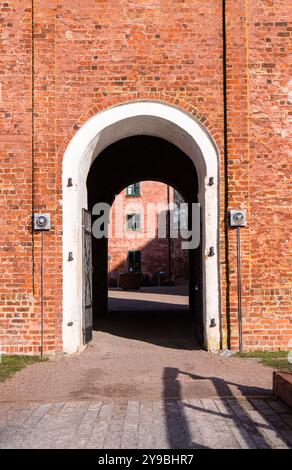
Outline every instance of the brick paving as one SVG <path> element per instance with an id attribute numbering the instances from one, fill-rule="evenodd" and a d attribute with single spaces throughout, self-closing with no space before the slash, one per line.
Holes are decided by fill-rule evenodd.
<path id="1" fill-rule="evenodd" d="M 292 410 L 281 402 L 270 399 L 221 399 L 150 400 L 108 401 L 81 401 L 62 403 L 1 403 L 0 408 L 0 448 L 67 448 L 124 449 L 136 448 L 153 449 L 161 448 L 166 449 L 243 448 L 292 448 Z"/>
<path id="2" fill-rule="evenodd" d="M 155 449 L 160 448 L 292 448 L 292 410 L 271 396 L 272 370 L 255 361 L 232 357 L 224 357 L 197 349 L 193 344 L 192 325 L 183 301 L 183 293 L 178 289 L 172 297 L 172 306 L 167 302 L 168 298 L 165 291 L 159 293 L 153 303 L 153 293 L 144 292 L 142 297 L 144 311 L 130 311 L 127 304 L 137 307 L 142 293 L 119 293 L 120 300 L 114 291 L 110 302 L 112 310 L 108 317 L 100 322 L 98 330 L 94 332 L 93 341 L 85 351 L 78 355 L 56 357 L 47 362 L 30 365 L 0 385 L 0 448 L 94 448 L 98 449 L 139 448 Z M 156 310 L 156 302 L 165 304 L 165 309 Z"/>

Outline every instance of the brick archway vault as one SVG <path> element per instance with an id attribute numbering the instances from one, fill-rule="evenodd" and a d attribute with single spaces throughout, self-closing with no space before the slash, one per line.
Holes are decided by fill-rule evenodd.
<path id="1" fill-rule="evenodd" d="M 159 102 L 142 101 L 128 103 L 113 107 L 96 114 L 81 127 L 71 140 L 64 154 L 62 179 L 63 201 L 63 348 L 65 352 L 72 353 L 82 349 L 82 291 L 82 237 L 81 218 L 82 208 L 87 208 L 87 196 L 86 179 L 92 163 L 107 146 L 123 138 L 141 134 L 160 137 L 172 143 L 182 150 L 193 162 L 197 171 L 199 187 L 199 201 L 202 207 L 203 229 L 202 233 L 203 265 L 203 309 L 205 345 L 209 350 L 218 350 L 220 346 L 219 271 L 219 153 L 209 133 L 198 120 L 174 106 Z M 208 257 L 209 248 L 214 246 L 215 252 L 214 256 Z M 68 262 L 68 252 L 73 252 L 73 261 Z M 68 178 L 72 178 L 73 186 L 68 186 Z M 213 178 L 213 184 L 209 184 L 210 178 Z"/>

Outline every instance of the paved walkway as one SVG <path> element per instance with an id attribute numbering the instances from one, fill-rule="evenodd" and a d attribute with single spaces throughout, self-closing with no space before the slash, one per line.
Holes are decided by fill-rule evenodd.
<path id="1" fill-rule="evenodd" d="M 93 342 L 83 353 L 69 357 L 60 356 L 43 363 L 35 363 L 20 371 L 4 383 L 0 383 L 0 402 L 29 402 L 33 400 L 41 402 L 60 402 L 84 400 L 97 401 L 175 399 L 191 398 L 195 399 L 223 397 L 263 397 L 271 395 L 272 379 L 272 370 L 254 361 L 231 357 L 221 357 L 202 350 L 195 349 L 186 324 L 180 327 L 174 319 L 169 318 L 168 335 L 164 334 L 163 327 L 157 324 L 156 334 L 151 334 L 143 319 L 134 327 L 127 326 L 118 317 L 110 326 L 105 322 L 102 330 L 95 332 Z M 183 329 L 186 334 L 182 337 Z"/>
<path id="2" fill-rule="evenodd" d="M 262 397 L 270 394 L 272 385 L 272 370 L 256 362 L 233 357 L 221 357 L 199 349 L 194 340 L 195 322 L 187 307 L 184 285 L 173 288 L 145 288 L 137 292 L 111 291 L 110 313 L 98 319 L 92 341 L 85 351 L 80 354 L 56 357 L 45 363 L 36 363 L 19 372 L 7 382 L 0 384 L 0 401 L 24 401 L 61 402 L 87 399 L 92 401 L 162 399 L 195 399 L 221 397 L 240 397 L 245 396 Z"/>
<path id="3" fill-rule="evenodd" d="M 111 402 L 85 401 L 64 403 L 24 404 L 2 404 L 0 408 L 0 448 L 63 448 L 128 449 L 132 448 L 155 449 L 159 448 L 184 449 L 224 448 L 232 449 L 243 448 L 292 448 L 292 411 L 279 402 L 267 399 L 202 399 L 188 399 L 190 400 L 120 401 Z"/>
<path id="4" fill-rule="evenodd" d="M 170 294 L 168 290 L 161 288 L 155 292 L 146 290 L 136 293 L 116 291 L 111 294 L 111 312 L 98 320 L 92 342 L 82 354 L 56 357 L 47 362 L 32 364 L 5 382 L 0 384 L 0 447 L 75 447 L 116 448 L 143 447 L 147 448 L 262 447 L 292 447 L 292 414 L 284 405 L 272 400 L 271 392 L 272 380 L 272 370 L 253 360 L 247 360 L 234 357 L 223 357 L 198 349 L 194 341 L 194 321 L 187 308 L 183 290 L 179 287 Z"/>
<path id="5" fill-rule="evenodd" d="M 108 294 L 109 298 L 109 307 L 110 311 L 163 311 L 161 310 L 174 311 L 180 309 L 188 309 L 189 300 L 188 295 L 188 287 L 184 285 L 180 285 L 176 286 L 170 287 L 165 286 L 155 287 L 143 287 L 136 291 L 125 291 L 115 288 L 110 289 Z"/>

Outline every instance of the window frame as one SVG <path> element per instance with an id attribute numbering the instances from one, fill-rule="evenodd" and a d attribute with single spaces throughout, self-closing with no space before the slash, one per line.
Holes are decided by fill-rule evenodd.
<path id="1" fill-rule="evenodd" d="M 129 273 L 141 273 L 142 271 L 142 250 L 128 250 L 127 259 L 127 269 Z M 139 253 L 139 268 L 138 270 L 130 271 L 130 254 L 137 254 L 135 253 Z M 136 260 L 134 257 L 134 264 L 136 264 Z"/>
<path id="2" fill-rule="evenodd" d="M 141 218 L 141 213 L 133 212 L 134 213 L 130 213 L 126 214 L 126 230 L 136 232 L 136 231 L 140 231 L 142 229 Z M 131 227 L 129 227 L 128 223 L 130 219 L 129 218 L 129 217 L 133 217 L 134 215 L 134 220 L 135 228 Z M 137 228 L 137 216 L 139 221 L 139 225 Z"/>
<path id="3" fill-rule="evenodd" d="M 131 184 L 126 187 L 126 197 L 141 197 L 141 186 L 140 182 L 136 182 L 136 183 Z M 135 187 L 136 185 L 137 189 L 132 193 L 130 193 L 128 192 L 130 187 L 136 188 Z"/>

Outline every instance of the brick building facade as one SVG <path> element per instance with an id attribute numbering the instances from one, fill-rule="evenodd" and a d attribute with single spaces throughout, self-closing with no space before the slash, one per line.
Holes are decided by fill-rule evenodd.
<path id="1" fill-rule="evenodd" d="M 109 110 L 115 115 L 121 113 L 123 103 L 158 103 L 168 107 L 169 116 L 179 111 L 201 128 L 217 148 L 219 178 L 215 180 L 219 207 L 218 228 L 219 240 L 214 245 L 218 259 L 219 287 L 220 347 L 238 348 L 236 232 L 228 227 L 228 210 L 241 208 L 247 211 L 247 226 L 241 230 L 243 331 L 245 350 L 287 348 L 292 336 L 291 300 L 291 70 L 291 9 L 286 0 L 136 0 L 86 0 L 8 0 L 0 3 L 1 33 L 0 118 L 1 258 L 0 333 L 1 348 L 8 353 L 39 354 L 43 334 L 45 353 L 78 350 L 79 338 L 71 348 L 64 347 L 66 337 L 74 342 L 80 323 L 78 284 L 71 282 L 70 269 L 82 271 L 76 264 L 76 252 L 64 243 L 64 235 L 75 215 L 66 200 L 81 190 L 68 162 L 64 163 L 64 153 L 69 154 L 75 141 L 73 160 L 84 155 L 83 173 L 88 172 L 90 143 L 85 153 L 79 140 L 97 116 Z M 50 213 L 52 222 L 51 230 L 43 234 L 32 231 L 32 214 L 41 212 Z M 110 144 L 118 137 L 127 137 L 126 121 L 110 135 L 103 131 L 94 141 L 101 151 L 104 143 Z M 162 137 L 167 136 L 166 114 L 151 126 Z M 176 142 L 182 142 L 182 132 L 169 132 L 170 139 L 176 135 Z M 203 263 L 212 263 L 205 246 L 203 254 Z M 67 292 L 76 300 L 78 306 L 71 309 Z M 143 134 L 143 121 L 139 119 L 139 133 Z M 68 251 L 73 253 L 73 263 L 68 262 Z M 201 177 L 200 188 L 209 182 Z M 67 179 L 72 176 L 72 188 Z"/>
<path id="2" fill-rule="evenodd" d="M 189 275 L 188 270 L 188 250 L 182 250 L 178 229 L 177 234 L 171 234 L 169 228 L 169 218 L 175 218 L 175 205 L 176 199 L 174 189 L 163 183 L 154 181 L 144 181 L 131 185 L 116 196 L 111 211 L 110 235 L 108 243 L 109 267 L 109 277 L 110 285 L 117 286 L 119 274 L 130 272 L 142 272 L 145 285 L 157 285 L 158 282 L 187 283 Z M 170 211 L 168 216 L 168 206 Z M 178 199 L 183 202 L 182 198 Z M 122 217 L 118 216 L 122 213 Z"/>

